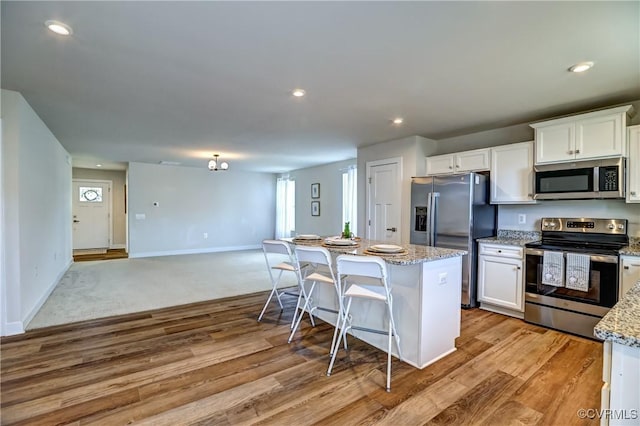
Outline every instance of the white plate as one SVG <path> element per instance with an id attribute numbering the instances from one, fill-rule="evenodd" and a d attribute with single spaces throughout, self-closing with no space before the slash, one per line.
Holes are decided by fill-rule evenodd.
<path id="1" fill-rule="evenodd" d="M 357 242 L 350 239 L 334 238 L 328 238 L 324 240 L 326 244 L 331 245 L 344 246 L 355 245 L 359 244 Z"/>
<path id="2" fill-rule="evenodd" d="M 300 234 L 296 236 L 295 239 L 304 240 L 316 240 L 321 239 L 321 237 L 317 235 L 313 234 Z"/>
<path id="3" fill-rule="evenodd" d="M 394 253 L 399 252 L 404 250 L 404 248 L 400 246 L 394 245 L 378 244 L 380 245 L 374 245 L 369 247 L 369 250 L 384 253 Z"/>

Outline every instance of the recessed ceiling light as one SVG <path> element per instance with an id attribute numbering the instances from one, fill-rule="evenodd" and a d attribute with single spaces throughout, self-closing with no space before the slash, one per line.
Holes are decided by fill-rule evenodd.
<path id="1" fill-rule="evenodd" d="M 584 72 L 588 70 L 594 66 L 594 62 L 582 62 L 574 65 L 569 68 L 568 71 L 576 73 L 579 73 Z"/>
<path id="2" fill-rule="evenodd" d="M 301 97 L 305 96 L 306 92 L 302 89 L 296 89 L 292 91 L 293 96 L 297 97 Z"/>
<path id="3" fill-rule="evenodd" d="M 96 167 L 102 167 L 102 164 L 96 164 Z"/>
<path id="4" fill-rule="evenodd" d="M 404 120 L 402 119 L 404 118 L 398 117 L 396 119 L 395 117 L 392 121 L 393 124 L 398 125 L 402 124 Z"/>
<path id="5" fill-rule="evenodd" d="M 45 26 L 50 30 L 60 35 L 71 35 L 73 31 L 72 32 L 72 28 L 65 24 L 61 22 L 53 20 L 49 20 L 45 22 Z"/>

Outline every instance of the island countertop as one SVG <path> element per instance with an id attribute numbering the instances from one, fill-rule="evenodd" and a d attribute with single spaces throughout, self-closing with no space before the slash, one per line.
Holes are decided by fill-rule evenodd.
<path id="1" fill-rule="evenodd" d="M 384 242 L 365 239 L 355 240 L 359 244 L 352 246 L 332 246 L 324 244 L 324 240 L 298 240 L 294 238 L 285 238 L 286 241 L 296 244 L 311 246 L 322 246 L 335 253 L 343 254 L 372 255 L 378 256 L 384 259 L 387 263 L 395 265 L 410 265 L 450 258 L 463 256 L 469 253 L 465 250 L 451 249 L 428 246 L 409 244 L 399 244 L 407 251 L 400 254 L 368 253 L 364 250 L 373 245 L 380 244 L 390 244 Z"/>
<path id="2" fill-rule="evenodd" d="M 598 338 L 628 346 L 640 348 L 640 315 L 637 313 L 640 312 L 640 281 L 638 281 L 625 295 L 603 318 L 594 328 L 594 335 Z"/>

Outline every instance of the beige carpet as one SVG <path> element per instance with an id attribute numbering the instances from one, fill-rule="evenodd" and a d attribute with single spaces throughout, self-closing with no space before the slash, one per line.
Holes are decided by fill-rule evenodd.
<path id="1" fill-rule="evenodd" d="M 241 251 L 131 259 L 123 259 L 74 263 L 60 281 L 41 309 L 27 326 L 28 330 L 37 328 L 154 309 L 268 290 L 271 286 L 262 250 Z M 282 281 L 283 286 L 296 285 L 294 274 L 286 274 Z"/>

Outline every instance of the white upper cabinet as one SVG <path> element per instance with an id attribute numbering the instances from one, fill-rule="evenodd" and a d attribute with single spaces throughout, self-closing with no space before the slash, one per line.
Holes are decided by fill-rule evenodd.
<path id="1" fill-rule="evenodd" d="M 428 157 L 426 159 L 426 174 L 431 175 L 450 174 L 454 172 L 454 160 L 455 154 L 446 154 L 448 155 L 443 155 Z"/>
<path id="2" fill-rule="evenodd" d="M 533 198 L 533 141 L 493 147 L 491 151 L 491 166 L 490 195 L 492 204 L 518 204 L 537 203 Z"/>
<path id="3" fill-rule="evenodd" d="M 626 203 L 640 203 L 640 125 L 636 125 L 628 128 L 628 139 L 627 137 L 628 147 L 627 174 L 627 188 Z"/>
<path id="4" fill-rule="evenodd" d="M 490 169 L 490 149 L 486 148 L 436 156 L 426 157 L 426 175 L 436 175 L 447 174 L 464 173 L 472 171 L 485 171 Z"/>
<path id="5" fill-rule="evenodd" d="M 625 156 L 626 152 L 625 130 L 627 116 L 633 112 L 633 106 L 625 106 L 542 122 L 531 124 L 535 131 L 536 164 L 552 163 L 610 157 Z"/>

